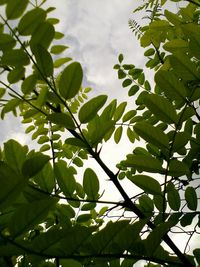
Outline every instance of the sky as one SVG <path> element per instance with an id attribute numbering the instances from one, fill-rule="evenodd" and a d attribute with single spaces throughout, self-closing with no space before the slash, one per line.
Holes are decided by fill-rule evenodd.
<path id="1" fill-rule="evenodd" d="M 143 49 L 140 49 L 139 42 L 129 28 L 128 23 L 129 18 L 137 19 L 137 15 L 133 15 L 133 10 L 142 2 L 129 0 L 124 1 L 118 0 L 114 0 L 110 1 L 106 0 L 47 0 L 46 7 L 53 6 L 57 9 L 48 15 L 60 19 L 60 23 L 56 25 L 56 30 L 64 33 L 65 37 L 58 42 L 61 44 L 68 45 L 69 47 L 62 56 L 67 56 L 72 57 L 74 61 L 79 61 L 82 65 L 84 72 L 84 86 L 92 88 L 91 98 L 94 95 L 105 94 L 109 95 L 108 103 L 114 98 L 118 98 L 118 104 L 123 101 L 127 101 L 127 89 L 122 88 L 121 81 L 117 77 L 117 71 L 112 68 L 118 61 L 118 55 L 123 52 L 126 63 L 134 64 L 139 67 L 144 67 Z M 15 118 L 9 114 L 7 114 L 4 121 L 0 120 L 0 142 L 1 146 L 7 140 L 12 138 L 19 141 L 22 144 L 29 144 L 29 148 L 34 148 L 35 143 L 30 141 L 30 137 L 23 132 L 28 125 L 24 126 Z M 124 159 L 127 153 L 131 151 L 130 143 L 124 139 L 117 145 L 112 141 L 105 145 L 103 151 L 103 158 L 108 165 L 113 171 L 117 171 L 115 166 L 120 160 Z M 109 188 L 117 195 L 115 188 L 111 183 L 106 183 Z M 90 161 L 87 166 L 94 166 L 98 173 L 102 173 L 98 166 L 93 165 Z M 109 197 L 109 193 L 105 197 Z M 106 180 L 105 174 L 103 177 Z"/>

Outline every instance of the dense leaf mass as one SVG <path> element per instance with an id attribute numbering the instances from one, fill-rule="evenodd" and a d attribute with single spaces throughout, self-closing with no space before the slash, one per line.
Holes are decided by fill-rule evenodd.
<path id="1" fill-rule="evenodd" d="M 105 267 L 132 267 L 139 261 L 145 266 L 200 266 L 199 234 L 200 230 L 199 197 L 200 137 L 200 25 L 200 0 L 146 0 L 133 12 L 138 12 L 144 19 L 141 27 L 138 22 L 130 19 L 128 24 L 144 50 L 146 65 L 140 68 L 133 64 L 124 63 L 125 59 L 123 54 L 119 54 L 117 63 L 114 67 L 121 82 L 124 95 L 127 91 L 127 101 L 121 102 L 114 99 L 107 104 L 108 96 L 104 94 L 90 96 L 91 87 L 83 88 L 84 74 L 82 66 L 67 55 L 68 47 L 66 43 L 62 43 L 63 33 L 57 31 L 56 25 L 60 20 L 49 15 L 55 8 L 46 8 L 44 4 L 47 0 L 30 1 L 26 0 L 0 0 L 2 15 L 0 15 L 0 62 L 1 72 L 0 105 L 1 119 L 6 119 L 6 113 L 13 113 L 26 126 L 25 133 L 38 143 L 34 146 L 29 144 L 23 145 L 12 139 L 3 144 L 0 155 L 0 266 L 5 267 L 51 266 L 74 267 L 88 266 Z M 108 157 L 115 160 L 115 144 L 122 158 L 117 164 L 114 172 L 107 161 Z M 154 76 L 154 82 L 148 81 L 145 76 L 145 67 L 150 69 Z M 174 237 L 180 241 L 181 247 L 174 242 Z M 124 151 L 125 147 L 120 142 L 126 143 L 129 151 Z M 115 200 L 114 188 L 119 194 Z M 122 156 L 124 152 L 128 153 L 126 157 Z"/>

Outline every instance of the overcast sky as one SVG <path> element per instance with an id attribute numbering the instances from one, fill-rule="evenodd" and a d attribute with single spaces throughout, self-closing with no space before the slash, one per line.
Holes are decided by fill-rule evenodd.
<path id="1" fill-rule="evenodd" d="M 120 100 L 127 100 L 127 90 L 121 87 L 121 82 L 117 78 L 117 73 L 112 67 L 116 64 L 119 53 L 123 53 L 127 63 L 133 63 L 140 67 L 144 66 L 143 50 L 139 47 L 139 43 L 129 28 L 128 23 L 128 18 L 137 18 L 131 11 L 142 2 L 129 0 L 124 1 L 120 0 L 114 0 L 110 1 L 106 0 L 47 0 L 46 5 L 56 7 L 56 10 L 48 15 L 59 18 L 60 22 L 55 29 L 64 33 L 66 37 L 60 41 L 65 45 L 69 45 L 70 49 L 66 51 L 65 56 L 71 56 L 75 61 L 80 61 L 84 70 L 84 85 L 92 87 L 95 94 L 108 94 L 112 98 L 120 98 Z M 3 123 L 4 130 L 1 135 L 2 141 L 10 137 L 15 137 L 25 142 L 26 139 L 19 130 L 19 125 L 8 121 Z M 15 132 L 17 128 L 19 133 Z M 1 121 L 0 126 L 3 125 Z"/>
<path id="2" fill-rule="evenodd" d="M 139 45 L 137 41 L 128 26 L 128 19 L 133 17 L 132 10 L 141 2 L 129 0 L 124 1 L 120 0 L 114 0 L 110 1 L 106 0 L 58 0 L 60 1 L 50 0 L 46 2 L 57 7 L 55 15 L 60 18 L 61 23 L 58 25 L 58 29 L 65 33 L 66 38 L 66 42 L 70 47 L 69 51 L 72 55 L 74 59 L 80 61 L 84 69 L 84 74 L 88 84 L 92 86 L 97 93 L 102 93 L 106 92 L 110 95 L 115 96 L 122 92 L 121 83 L 117 79 L 116 71 L 113 70 L 113 65 L 117 63 L 117 57 L 119 53 L 124 53 L 127 62 L 139 64 L 140 66 L 143 59 Z"/>

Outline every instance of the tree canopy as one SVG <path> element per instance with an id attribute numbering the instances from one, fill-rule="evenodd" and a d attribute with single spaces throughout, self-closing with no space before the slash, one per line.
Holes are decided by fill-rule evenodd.
<path id="1" fill-rule="evenodd" d="M 200 87 L 200 0 L 183 1 L 179 0 L 146 0 L 133 12 L 141 12 L 145 18 L 141 23 L 130 19 L 128 25 L 144 49 L 144 57 L 147 65 L 140 69 L 135 62 L 126 63 L 123 55 L 119 54 L 118 61 L 114 68 L 127 96 L 127 103 L 114 99 L 109 102 L 107 95 L 103 94 L 88 99 L 91 88 L 83 87 L 84 72 L 81 64 L 66 56 L 67 45 L 61 41 L 65 35 L 55 29 L 59 19 L 51 17 L 52 7 L 45 8 L 44 1 L 14 0 L 0 0 L 0 4 L 5 11 L 0 16 L 0 57 L 1 79 L 0 97 L 1 119 L 6 119 L 7 113 L 13 113 L 26 127 L 25 133 L 39 144 L 32 151 L 28 145 L 22 145 L 14 139 L 6 141 L 1 149 L 0 158 L 0 266 L 79 267 L 83 266 L 110 267 L 130 267 L 142 259 L 143 266 L 200 266 L 200 248 L 198 240 L 200 232 L 199 195 L 200 135 L 200 113 L 199 109 Z M 105 161 L 102 147 L 107 145 L 112 138 L 119 147 L 122 135 L 130 145 L 130 153 L 117 164 L 118 171 L 114 173 Z M 112 183 L 121 195 L 122 201 L 105 200 L 102 192 L 101 183 L 105 179 Z M 106 177 L 98 177 L 98 172 L 93 168 L 83 166 L 87 160 L 93 160 L 100 166 Z M 148 81 L 145 76 L 145 68 L 150 68 L 154 76 L 154 82 Z M 124 184 L 127 179 L 133 185 L 131 197 L 127 193 Z M 184 250 L 179 247 L 174 238 L 184 243 Z M 174 1 L 177 5 L 176 11 L 170 8 Z M 132 105 L 130 109 L 126 106 L 130 98 Z M 113 219 L 110 215 L 113 211 L 117 214 Z"/>

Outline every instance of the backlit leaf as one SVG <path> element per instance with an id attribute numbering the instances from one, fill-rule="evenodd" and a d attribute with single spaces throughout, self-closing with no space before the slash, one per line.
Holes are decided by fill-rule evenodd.
<path id="1" fill-rule="evenodd" d="M 24 163 L 22 167 L 22 171 L 23 175 L 28 176 L 26 177 L 31 177 L 35 176 L 38 172 L 40 172 L 45 165 L 50 159 L 50 157 L 46 155 L 44 155 L 40 153 L 39 153 L 27 159 Z"/>
<path id="2" fill-rule="evenodd" d="M 16 0 L 13 2 L 12 0 L 8 0 L 7 2 L 6 11 L 6 15 L 8 19 L 15 19 L 20 17 L 23 13 L 27 6 L 29 2 L 28 0 Z"/>
<path id="3" fill-rule="evenodd" d="M 16 67 L 14 66 L 18 67 L 24 65 L 28 65 L 30 61 L 29 62 L 29 58 L 25 52 L 21 49 L 15 49 L 13 50 L 6 50 L 3 55 L 1 59 L 1 64 Z"/>
<path id="4" fill-rule="evenodd" d="M 7 78 L 9 83 L 12 84 L 13 84 L 21 80 L 25 77 L 25 68 L 23 67 L 18 67 L 14 69 L 9 72 Z"/>
<path id="5" fill-rule="evenodd" d="M 21 169 L 26 157 L 26 155 L 24 147 L 23 147 L 15 140 L 11 139 L 5 143 L 4 144 L 4 151 L 6 162 L 15 170 L 19 172 L 21 172 Z"/>
<path id="6" fill-rule="evenodd" d="M 0 161 L 0 209 L 5 208 L 12 204 L 22 191 L 26 185 L 27 183 L 27 178 L 22 175 L 21 173 L 17 172 L 7 164 L 4 162 Z"/>
<path id="7" fill-rule="evenodd" d="M 64 64 L 72 60 L 72 58 L 67 57 L 65 58 L 60 58 L 55 60 L 54 63 L 54 67 L 57 68 L 58 68 Z"/>
<path id="8" fill-rule="evenodd" d="M 91 168 L 87 168 L 84 173 L 83 182 L 83 187 L 86 194 L 87 194 L 88 198 L 95 199 L 97 198 L 99 190 L 99 182 L 98 178 L 96 174 Z"/>
<path id="9" fill-rule="evenodd" d="M 38 45 L 38 44 L 46 49 L 48 48 L 53 40 L 55 34 L 55 30 L 52 24 L 48 22 L 45 21 L 45 22 L 40 23 L 36 29 L 33 33 L 30 42 L 30 46 Z"/>
<path id="10" fill-rule="evenodd" d="M 24 94 L 28 94 L 32 92 L 35 88 L 37 80 L 37 76 L 33 74 L 27 77 L 26 78 L 23 82 L 21 86 L 21 89 Z"/>
<path id="11" fill-rule="evenodd" d="M 98 111 L 102 108 L 105 103 L 107 99 L 107 96 L 105 95 L 100 95 L 98 96 L 93 98 L 83 105 L 79 111 L 79 112 L 78 116 L 81 123 L 86 123 L 92 120 L 96 115 Z"/>
<path id="12" fill-rule="evenodd" d="M 173 98 L 176 102 L 180 103 L 180 102 L 184 104 L 184 103 L 186 100 L 187 93 L 183 81 L 182 83 L 175 74 L 171 71 L 170 72 L 168 71 L 160 70 L 156 73 L 155 78 L 155 80 L 157 84 L 160 88 L 165 94 L 168 98 L 173 100 Z"/>
<path id="13" fill-rule="evenodd" d="M 28 231 L 35 225 L 41 222 L 45 219 L 49 211 L 56 203 L 55 199 L 48 198 L 48 199 L 37 200 L 27 204 L 21 205 L 14 213 L 11 218 L 9 225 L 9 230 L 12 236 L 18 236 Z"/>
<path id="14" fill-rule="evenodd" d="M 75 129 L 75 125 L 70 115 L 63 113 L 53 113 L 49 115 L 48 114 L 47 119 L 53 123 L 61 126 L 67 129 Z"/>
<path id="15" fill-rule="evenodd" d="M 117 122 L 122 116 L 124 112 L 127 105 L 127 102 L 124 102 L 120 103 L 120 104 L 116 109 L 114 113 L 114 120 Z"/>
<path id="16" fill-rule="evenodd" d="M 158 181 L 151 177 L 146 175 L 135 175 L 131 177 L 130 176 L 130 180 L 136 185 L 142 189 L 145 193 L 149 194 L 153 194 L 153 195 L 157 194 L 161 194 L 161 187 Z"/>
<path id="17" fill-rule="evenodd" d="M 71 169 L 67 167 L 66 163 L 65 162 L 60 160 L 59 162 L 54 165 L 54 169 L 56 177 L 56 179 L 60 188 L 66 197 L 72 197 L 73 194 L 76 188 L 76 182 L 73 174 Z"/>
<path id="18" fill-rule="evenodd" d="M 36 45 L 32 46 L 32 51 L 35 57 L 37 66 L 36 68 L 39 73 L 42 77 L 44 79 L 49 76 L 53 75 L 53 62 L 52 58 L 50 54 L 43 46 L 39 45 Z"/>
<path id="19" fill-rule="evenodd" d="M 167 135 L 159 128 L 148 123 L 144 122 L 139 122 L 135 124 L 134 129 L 138 135 L 148 142 L 160 148 L 169 148 L 169 141 Z"/>
<path id="20" fill-rule="evenodd" d="M 42 9 L 40 8 L 36 8 L 27 12 L 21 19 L 18 25 L 18 30 L 21 36 L 22 35 L 31 35 L 37 28 L 40 23 L 45 20 L 46 16 L 46 12 Z"/>
<path id="21" fill-rule="evenodd" d="M 170 101 L 162 96 L 154 94 L 148 94 L 143 98 L 144 103 L 147 107 L 156 117 L 164 122 L 169 123 L 176 123 L 177 121 L 177 116 L 176 111 L 174 107 Z"/>
<path id="22" fill-rule="evenodd" d="M 162 241 L 164 235 L 169 231 L 170 227 L 174 226 L 172 221 L 168 221 L 163 223 L 162 223 L 157 226 L 148 236 L 145 241 L 146 252 L 148 256 L 152 256 L 153 254 L 159 246 Z"/>
<path id="23" fill-rule="evenodd" d="M 83 77 L 83 73 L 81 65 L 77 62 L 73 62 L 64 69 L 59 80 L 59 90 L 62 97 L 67 100 L 72 98 L 75 97 L 79 90 L 81 86 Z"/>
<path id="24" fill-rule="evenodd" d="M 69 46 L 61 45 L 55 45 L 51 47 L 51 53 L 55 54 L 59 54 L 66 50 L 68 47 Z"/>
<path id="25" fill-rule="evenodd" d="M 192 62 L 189 57 L 185 54 L 180 52 L 177 52 L 170 56 L 170 62 L 175 71 L 178 76 L 184 80 L 193 80 L 198 79 L 199 75 L 195 63 Z"/>
<path id="26" fill-rule="evenodd" d="M 114 139 L 116 144 L 118 144 L 121 138 L 123 130 L 123 127 L 121 126 L 117 128 L 114 135 Z"/>
<path id="27" fill-rule="evenodd" d="M 150 156 L 140 155 L 128 155 L 126 160 L 122 162 L 123 166 L 136 168 L 139 171 L 145 171 L 155 173 L 159 173 L 163 174 L 164 172 L 164 168 L 163 170 L 162 165 L 160 161 Z"/>
<path id="28" fill-rule="evenodd" d="M 8 50 L 14 47 L 16 43 L 15 39 L 12 36 L 8 34 L 3 33 L 1 34 L 0 35 L 0 50 Z"/>

